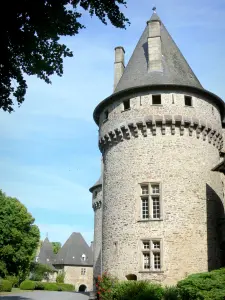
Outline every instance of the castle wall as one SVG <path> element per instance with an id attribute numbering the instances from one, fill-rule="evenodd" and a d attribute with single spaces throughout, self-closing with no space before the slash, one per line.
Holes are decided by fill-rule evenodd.
<path id="1" fill-rule="evenodd" d="M 223 212 L 222 198 L 223 194 L 222 182 L 219 174 L 210 170 L 219 162 L 219 150 L 222 146 L 222 131 L 219 110 L 209 99 L 201 99 L 193 94 L 193 107 L 184 106 L 184 94 L 178 93 L 162 93 L 162 105 L 158 106 L 151 105 L 151 94 L 141 95 L 131 99 L 131 109 L 121 113 L 121 99 L 109 107 L 109 120 L 103 123 L 103 116 L 100 116 L 100 147 L 103 151 L 104 161 L 103 248 L 103 271 L 109 270 L 113 274 L 125 281 L 127 274 L 136 274 L 138 280 L 143 279 L 159 281 L 165 284 L 172 284 L 192 273 L 206 271 L 220 266 L 220 260 L 219 241 L 217 231 L 217 220 Z M 144 182 L 157 182 L 161 183 L 162 209 L 162 220 L 140 220 L 141 210 L 140 185 Z M 142 262 L 141 239 L 152 239 L 162 239 L 162 267 L 160 271 L 149 272 L 143 271 Z"/>
<path id="2" fill-rule="evenodd" d="M 91 291 L 92 290 L 93 274 L 93 269 L 92 267 L 82 266 L 64 266 L 65 277 L 64 282 L 66 283 L 75 285 L 76 292 L 77 290 L 78 292 L 80 285 L 86 285 L 87 289 L 87 291 Z M 81 275 L 81 269 L 84 268 L 86 269 L 86 273 L 85 275 Z"/>
<path id="3" fill-rule="evenodd" d="M 92 204 L 94 211 L 94 247 L 93 268 L 93 279 L 94 277 L 93 283 L 93 287 L 95 290 L 95 281 L 98 275 L 101 275 L 101 257 L 102 237 L 102 188 L 101 186 L 94 188 L 92 195 L 93 197 Z"/>

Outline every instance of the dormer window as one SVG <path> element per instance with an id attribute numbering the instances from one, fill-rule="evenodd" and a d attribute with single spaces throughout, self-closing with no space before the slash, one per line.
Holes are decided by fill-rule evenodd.
<path id="1" fill-rule="evenodd" d="M 152 105 L 161 105 L 161 95 L 152 95 Z"/>
<path id="2" fill-rule="evenodd" d="M 84 254 L 82 254 L 82 261 L 86 261 L 86 255 Z"/>
<path id="3" fill-rule="evenodd" d="M 185 96 L 184 98 L 185 106 L 193 106 L 192 103 L 192 97 L 190 96 Z"/>
<path id="4" fill-rule="evenodd" d="M 130 108 L 130 99 L 126 99 L 128 100 L 124 100 L 123 103 L 124 111 L 127 110 L 131 109 Z"/>

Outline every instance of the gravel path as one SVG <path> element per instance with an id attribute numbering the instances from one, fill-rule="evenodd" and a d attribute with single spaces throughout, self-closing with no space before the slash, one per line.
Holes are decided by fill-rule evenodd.
<path id="1" fill-rule="evenodd" d="M 26 292 L 4 295 L 0 296 L 0 300 L 88 300 L 89 298 L 88 294 L 85 294 L 73 292 L 60 292 L 42 291 L 36 291 L 32 292 Z"/>

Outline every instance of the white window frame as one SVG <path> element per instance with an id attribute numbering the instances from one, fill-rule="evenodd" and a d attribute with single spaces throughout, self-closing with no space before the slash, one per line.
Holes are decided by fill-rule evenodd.
<path id="1" fill-rule="evenodd" d="M 86 268 L 81 268 L 81 275 L 85 276 L 86 274 Z"/>
<path id="2" fill-rule="evenodd" d="M 141 214 L 140 212 L 141 218 L 141 220 L 145 221 L 152 220 L 162 220 L 163 218 L 163 214 L 162 195 L 162 184 L 159 182 L 143 182 L 141 183 L 140 184 L 140 197 L 141 203 L 140 201 L 141 210 L 140 208 Z M 159 210 L 160 216 L 156 218 L 157 217 L 153 217 L 154 212 L 153 207 L 153 199 L 154 197 L 158 197 L 159 199 Z M 143 218 L 143 199 L 146 199 L 148 204 L 148 216 L 145 218 Z M 158 185 L 159 187 L 159 193 L 153 193 L 152 190 L 152 186 L 155 186 L 153 185 Z M 147 186 L 148 188 L 148 193 L 146 194 L 142 194 L 142 188 L 143 186 Z"/>
<path id="3" fill-rule="evenodd" d="M 141 240 L 141 267 L 141 271 L 146 272 L 162 272 L 163 270 L 163 246 L 162 239 L 160 238 L 147 238 Z M 150 265 L 149 269 L 144 268 L 144 254 L 149 254 L 150 260 Z M 160 268 L 155 268 L 154 253 L 159 253 L 160 255 Z M 158 242 L 160 245 L 160 249 L 158 249 L 154 248 L 154 242 Z M 144 243 L 148 243 L 149 244 L 149 248 L 148 249 L 144 248 Z"/>

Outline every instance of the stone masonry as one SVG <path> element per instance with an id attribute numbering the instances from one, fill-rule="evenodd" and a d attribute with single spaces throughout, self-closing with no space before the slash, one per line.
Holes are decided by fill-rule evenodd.
<path id="1" fill-rule="evenodd" d="M 223 144 L 223 130 L 224 104 L 216 95 L 204 90 L 178 49 L 165 29 L 157 15 L 154 13 L 147 26 L 153 22 L 152 28 L 160 32 L 156 37 L 162 44 L 162 72 L 151 72 L 151 59 L 146 59 L 141 48 L 142 40 L 146 41 L 147 49 L 151 49 L 151 40 L 144 33 L 131 58 L 113 94 L 98 105 L 94 113 L 94 118 L 99 127 L 99 147 L 103 156 L 104 169 L 102 173 L 102 184 L 93 200 L 95 215 L 94 254 L 94 278 L 102 271 L 109 271 L 121 280 L 126 280 L 128 274 L 136 275 L 138 280 L 149 280 L 168 285 L 174 284 L 192 273 L 203 272 L 221 267 L 222 263 L 221 252 L 221 235 L 218 231 L 218 220 L 224 217 L 223 191 L 224 187 L 223 179 L 219 173 L 211 171 L 219 163 Z M 160 218 L 143 218 L 142 193 L 142 185 L 157 184 L 160 190 Z M 143 241 L 160 241 L 160 260 L 159 267 L 155 267 L 155 256 L 151 252 L 149 269 L 145 267 Z M 154 104 L 153 99 L 154 95 L 160 95 L 160 104 Z M 129 101 L 129 107 L 124 109 L 125 101 Z M 185 106 L 186 97 L 192 101 Z M 102 250 L 102 259 L 98 259 Z M 153 57 L 161 58 L 161 54 Z M 152 50 L 147 50 L 149 56 Z M 151 38 L 151 26 L 149 36 Z M 149 209 L 153 210 L 151 204 Z"/>

